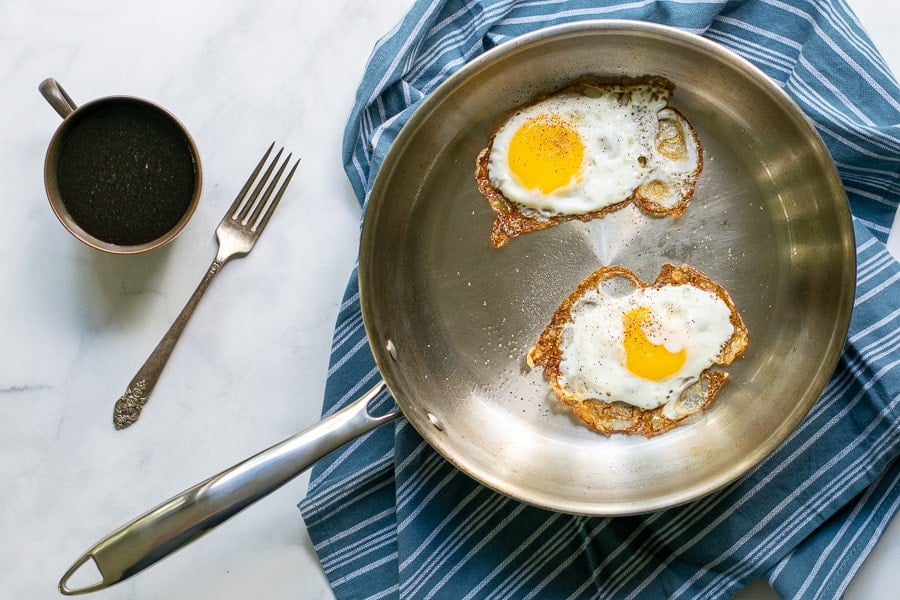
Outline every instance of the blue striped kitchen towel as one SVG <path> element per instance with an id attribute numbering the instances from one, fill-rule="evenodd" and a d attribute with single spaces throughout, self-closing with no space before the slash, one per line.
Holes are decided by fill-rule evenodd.
<path id="1" fill-rule="evenodd" d="M 363 203 L 392 140 L 423 98 L 472 58 L 507 39 L 552 24 L 599 18 L 627 18 L 663 23 L 698 33 L 741 54 L 778 81 L 812 119 L 834 157 L 850 199 L 858 253 L 857 293 L 850 332 L 840 363 L 824 393 L 795 433 L 767 459 L 732 485 L 688 505 L 646 515 L 615 518 L 589 518 L 552 513 L 515 502 L 477 484 L 438 456 L 405 421 L 375 430 L 315 466 L 301 511 L 336 598 L 550 598 L 727 598 L 751 580 L 765 576 L 783 597 L 838 598 L 900 506 L 900 267 L 883 246 L 900 195 L 900 88 L 844 0 L 603 1 L 418 0 L 398 25 L 374 47 L 345 135 L 345 167 L 356 193 Z M 379 378 L 363 331 L 355 271 L 351 277 L 336 326 L 323 414 L 329 414 L 353 400 Z"/>

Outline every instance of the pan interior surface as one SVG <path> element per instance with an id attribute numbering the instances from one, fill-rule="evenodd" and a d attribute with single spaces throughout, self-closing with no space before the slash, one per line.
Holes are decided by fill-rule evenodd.
<path id="1" fill-rule="evenodd" d="M 622 515 L 658 510 L 698 498 L 738 478 L 767 455 L 796 428 L 823 389 L 834 368 L 847 331 L 855 282 L 855 254 L 847 199 L 826 149 L 804 116 L 773 83 L 746 62 L 706 40 L 662 26 L 607 20 L 554 27 L 520 38 L 478 58 L 448 80 L 421 105 L 396 140 L 381 169 L 367 208 L 360 252 L 360 284 L 366 328 L 379 367 L 404 414 L 429 443 L 464 472 L 501 493 L 550 510 L 589 515 Z M 574 221 L 520 236 L 501 249 L 491 247 L 490 230 L 494 215 L 472 180 L 475 158 L 505 113 L 539 93 L 549 92 L 587 74 L 608 77 L 660 75 L 676 84 L 672 103 L 695 126 L 704 149 L 704 166 L 693 200 L 682 218 L 650 217 L 632 206 L 587 223 Z M 523 359 L 559 304 L 586 275 L 603 265 L 621 264 L 651 282 L 664 262 L 696 266 L 728 289 L 749 330 L 750 343 L 742 357 L 724 369 L 731 377 L 712 406 L 666 433 L 652 438 L 620 435 L 606 437 L 588 429 L 554 398 L 539 369 L 529 371 Z"/>

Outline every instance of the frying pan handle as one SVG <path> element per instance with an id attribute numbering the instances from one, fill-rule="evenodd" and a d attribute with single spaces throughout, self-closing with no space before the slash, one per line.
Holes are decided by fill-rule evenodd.
<path id="1" fill-rule="evenodd" d="M 251 504 L 269 494 L 310 467 L 317 461 L 351 440 L 402 415 L 398 408 L 382 416 L 371 416 L 368 411 L 370 403 L 386 385 L 380 382 L 360 398 L 345 408 L 290 438 L 200 483 L 167 501 L 110 534 L 81 556 L 61 579 L 58 590 L 65 595 L 74 595 L 103 589 L 134 575 L 191 542 Z M 99 583 L 74 589 L 67 586 L 70 580 L 89 560 L 93 561 L 103 580 Z"/>

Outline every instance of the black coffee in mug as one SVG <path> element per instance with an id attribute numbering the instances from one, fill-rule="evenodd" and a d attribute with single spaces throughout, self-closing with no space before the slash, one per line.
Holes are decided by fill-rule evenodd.
<path id="1" fill-rule="evenodd" d="M 51 142 L 45 163 L 45 181 L 52 208 L 65 226 L 78 238 L 95 248 L 116 253 L 140 252 L 164 244 L 181 230 L 193 212 L 199 197 L 201 182 L 200 166 L 195 146 L 183 126 L 168 112 L 154 104 L 137 98 L 118 96 L 100 99 L 77 108 L 55 81 L 46 80 L 40 90 L 65 119 Z"/>
<path id="2" fill-rule="evenodd" d="M 180 129 L 167 118 L 151 107 L 127 102 L 111 102 L 82 117 L 72 128 L 60 150 L 57 162 L 57 179 L 60 196 L 71 217 L 86 231 L 101 240 L 118 245 L 138 245 L 157 239 L 173 228 L 189 208 L 194 191 L 195 169 L 190 148 Z"/>

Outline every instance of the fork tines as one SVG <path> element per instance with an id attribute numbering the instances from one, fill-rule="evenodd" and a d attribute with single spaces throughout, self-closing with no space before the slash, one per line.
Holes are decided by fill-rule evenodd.
<path id="1" fill-rule="evenodd" d="M 284 151 L 283 147 L 279 149 L 261 177 L 257 178 L 265 165 L 275 146 L 274 141 L 267 150 L 234 201 L 227 214 L 231 219 L 239 221 L 242 225 L 247 226 L 254 232 L 259 232 L 265 227 L 282 197 L 300 162 L 299 157 L 295 162 L 273 197 L 273 194 L 293 156 L 289 153 L 281 163 L 273 178 L 272 174 Z"/>

